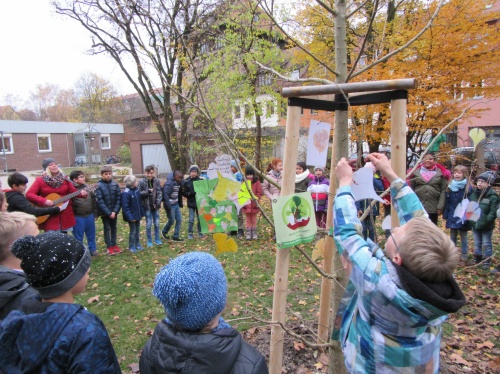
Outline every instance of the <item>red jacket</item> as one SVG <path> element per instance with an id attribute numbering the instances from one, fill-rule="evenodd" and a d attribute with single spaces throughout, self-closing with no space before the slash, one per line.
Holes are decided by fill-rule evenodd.
<path id="1" fill-rule="evenodd" d="M 252 192 L 258 202 L 263 194 L 262 186 L 259 180 L 253 182 L 251 182 L 251 186 Z M 242 207 L 243 213 L 256 213 L 260 212 L 259 208 L 253 200 L 251 200 L 249 204 L 246 205 Z"/>
<path id="2" fill-rule="evenodd" d="M 47 200 L 45 197 L 52 193 L 56 193 L 62 197 L 77 191 L 73 184 L 66 180 L 63 183 L 59 188 L 54 188 L 46 184 L 41 177 L 37 177 L 32 185 L 26 193 L 26 198 L 31 202 L 39 206 L 44 207 Z M 48 219 L 44 223 L 39 226 L 39 228 L 46 231 L 51 230 L 65 230 L 74 226 L 76 223 L 72 207 L 72 202 L 70 198 L 67 208 L 58 214 L 50 215 Z"/>

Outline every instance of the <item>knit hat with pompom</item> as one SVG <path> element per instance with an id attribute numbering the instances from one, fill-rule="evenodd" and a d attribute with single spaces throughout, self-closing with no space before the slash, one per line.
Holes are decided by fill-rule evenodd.
<path id="1" fill-rule="evenodd" d="M 158 298 L 164 307 L 168 318 L 175 325 L 187 331 L 198 331 L 202 329 L 220 313 L 224 310 L 226 304 L 227 284 L 224 271 L 218 260 L 210 254 L 199 252 L 192 252 L 177 257 L 159 271 L 156 277 L 153 289 L 153 295 Z"/>
<path id="2" fill-rule="evenodd" d="M 91 263 L 91 257 L 84 245 L 72 236 L 58 232 L 46 232 L 35 237 L 30 235 L 21 237 L 13 243 L 11 250 L 14 255 L 21 260 L 21 267 L 25 274 L 28 283 L 40 293 L 42 299 L 50 299 L 61 295 L 75 286 L 78 282 L 87 272 Z"/>

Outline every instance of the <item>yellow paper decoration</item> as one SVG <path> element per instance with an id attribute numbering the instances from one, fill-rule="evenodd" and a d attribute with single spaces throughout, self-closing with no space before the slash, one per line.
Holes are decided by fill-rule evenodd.
<path id="1" fill-rule="evenodd" d="M 324 257 L 324 250 L 325 242 L 325 238 L 321 238 L 315 245 L 315 247 L 312 252 L 312 260 L 315 261 L 319 258 L 322 257 Z"/>
<path id="2" fill-rule="evenodd" d="M 219 171 L 217 171 L 218 175 L 218 181 L 217 185 L 212 194 L 212 198 L 218 202 L 228 200 L 231 195 L 237 195 L 240 189 L 241 183 L 236 181 L 225 178 L 222 175 Z"/>
<path id="3" fill-rule="evenodd" d="M 485 139 L 486 135 L 484 131 L 484 130 L 478 128 L 474 128 L 469 131 L 469 137 L 473 140 L 474 144 L 474 150 L 480 142 L 484 139 Z"/>
<path id="4" fill-rule="evenodd" d="M 236 253 L 238 250 L 238 246 L 234 240 L 233 238 L 229 238 L 227 234 L 221 233 L 214 233 L 213 237 L 215 241 L 217 249 L 215 255 L 217 255 L 224 252 L 231 252 Z"/>

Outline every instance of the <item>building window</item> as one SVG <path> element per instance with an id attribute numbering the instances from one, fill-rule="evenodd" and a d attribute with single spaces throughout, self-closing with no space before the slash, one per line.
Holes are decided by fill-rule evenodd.
<path id="1" fill-rule="evenodd" d="M 280 102 L 280 117 L 286 117 L 287 115 L 288 101 L 285 99 Z"/>
<path id="2" fill-rule="evenodd" d="M 311 109 L 311 115 L 315 115 L 319 112 L 317 110 Z"/>
<path id="3" fill-rule="evenodd" d="M 0 138 L 0 155 L 4 153 L 5 151 L 5 154 L 13 154 L 14 152 L 12 139 L 12 135 L 10 134 L 3 134 L 3 143 L 2 140 L 1 136 Z"/>
<path id="4" fill-rule="evenodd" d="M 241 109 L 239 105 L 235 105 L 234 108 L 234 118 L 236 119 L 240 119 L 241 117 Z"/>
<path id="5" fill-rule="evenodd" d="M 111 139 L 110 134 L 101 134 L 101 149 L 111 149 Z"/>
<path id="6" fill-rule="evenodd" d="M 215 38 L 214 45 L 215 50 L 219 50 L 223 48 L 224 44 L 223 36 L 219 35 Z"/>
<path id="7" fill-rule="evenodd" d="M 209 51 L 209 44 L 207 43 L 202 43 L 200 47 L 200 53 L 203 55 L 207 54 Z"/>
<path id="8" fill-rule="evenodd" d="M 50 134 L 37 134 L 38 151 L 41 152 L 50 152 L 52 151 L 51 146 L 51 138 Z"/>
<path id="9" fill-rule="evenodd" d="M 257 82 L 258 86 L 268 86 L 272 85 L 272 78 L 270 74 L 266 73 L 262 73 L 258 75 L 258 78 Z"/>
<path id="10" fill-rule="evenodd" d="M 275 114 L 275 103 L 272 101 L 267 101 L 266 106 L 266 116 L 269 117 L 270 117 Z"/>
<path id="11" fill-rule="evenodd" d="M 299 79 L 300 77 L 300 70 L 295 70 L 291 72 L 290 78 L 293 79 Z"/>
<path id="12" fill-rule="evenodd" d="M 244 115 L 246 119 L 252 118 L 251 117 L 252 113 L 251 112 L 251 108 L 249 104 L 245 104 L 244 107 Z"/>

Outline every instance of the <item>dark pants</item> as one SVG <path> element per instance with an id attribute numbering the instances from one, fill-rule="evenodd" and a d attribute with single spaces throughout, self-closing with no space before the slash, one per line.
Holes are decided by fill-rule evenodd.
<path id="1" fill-rule="evenodd" d="M 129 226 L 129 249 L 133 251 L 142 247 L 140 243 L 140 220 L 133 222 L 128 222 Z"/>
<path id="2" fill-rule="evenodd" d="M 108 248 L 115 246 L 116 246 L 117 230 L 117 219 L 112 219 L 108 217 L 103 216 L 102 219 L 104 231 L 104 238 L 107 249 Z"/>
<path id="3" fill-rule="evenodd" d="M 428 213 L 429 218 L 437 227 L 438 223 L 438 213 Z"/>

